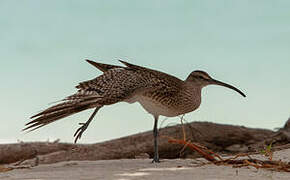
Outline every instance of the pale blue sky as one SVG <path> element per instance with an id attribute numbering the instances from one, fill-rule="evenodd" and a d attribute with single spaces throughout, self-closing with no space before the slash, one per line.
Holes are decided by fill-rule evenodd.
<path id="1" fill-rule="evenodd" d="M 104 63 L 118 64 L 118 58 L 137 64 L 166 72 L 183 79 L 192 71 L 197 69 L 206 70 L 213 78 L 235 85 L 247 94 L 247 99 L 226 88 L 215 86 L 206 87 L 203 91 L 202 104 L 198 110 L 186 115 L 186 121 L 207 121 L 219 123 L 242 125 L 252 127 L 273 129 L 282 126 L 290 114 L 290 0 L 265 1 L 261 0 L 250 0 L 236 1 L 226 0 L 160 1 L 156 0 L 138 1 L 121 0 L 117 1 L 56 1 L 0 0 L 0 79 L 1 85 L 0 102 L 1 112 L 0 143 L 9 142 L 16 142 L 17 139 L 27 141 L 43 140 L 60 138 L 64 142 L 73 142 L 73 134 L 78 127 L 78 123 L 86 121 L 92 111 L 89 110 L 59 121 L 29 134 L 22 133 L 21 130 L 28 121 L 30 116 L 48 107 L 49 103 L 59 100 L 77 91 L 74 87 L 78 82 L 91 79 L 101 73 L 83 60 L 87 58 Z M 143 110 L 139 104 L 130 105 L 125 103 L 121 103 L 101 109 L 79 143 L 93 143 L 153 129 L 153 118 Z M 179 118 L 170 118 L 163 124 L 179 123 Z"/>

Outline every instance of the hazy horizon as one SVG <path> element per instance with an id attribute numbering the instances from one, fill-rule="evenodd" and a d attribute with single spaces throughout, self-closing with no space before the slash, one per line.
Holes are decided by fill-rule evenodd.
<path id="1" fill-rule="evenodd" d="M 283 126 L 290 115 L 290 70 L 290 1 L 281 0 L 271 1 L 229 1 L 225 0 L 217 1 L 204 0 L 184 1 L 148 1 L 144 2 L 126 1 L 68 1 L 37 1 L 33 0 L 21 1 L 5 0 L 0 2 L 0 38 L 0 48 L 1 112 L 0 143 L 23 141 L 42 141 L 59 139 L 63 142 L 74 142 L 73 133 L 79 127 L 78 123 L 87 121 L 93 110 L 88 110 L 53 123 L 34 132 L 24 134 L 21 130 L 32 115 L 50 106 L 50 104 L 76 92 L 75 86 L 80 82 L 92 79 L 102 73 L 86 62 L 87 58 L 102 63 L 122 65 L 117 60 L 122 59 L 131 63 L 162 71 L 184 80 L 191 72 L 198 69 L 206 71 L 214 78 L 233 85 L 242 90 L 248 96 L 244 98 L 232 90 L 217 86 L 208 86 L 202 90 L 202 103 L 199 109 L 185 116 L 186 121 L 207 121 L 217 123 L 239 125 L 250 127 L 272 129 Z M 105 107 L 100 110 L 89 127 L 83 135 L 79 143 L 94 143 L 153 129 L 153 118 L 138 104 L 119 103 L 114 105 Z M 168 118 L 163 127 L 171 123 L 179 124 L 179 118 Z M 161 117 L 160 122 L 165 118 Z"/>

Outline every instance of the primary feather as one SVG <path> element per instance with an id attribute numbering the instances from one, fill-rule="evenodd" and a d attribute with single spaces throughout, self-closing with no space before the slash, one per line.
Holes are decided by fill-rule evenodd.
<path id="1" fill-rule="evenodd" d="M 27 127 L 23 130 L 34 130 L 60 119 L 91 108 L 100 108 L 104 106 L 116 103 L 122 101 L 130 102 L 136 96 L 151 91 L 159 90 L 158 93 L 152 94 L 150 96 L 157 96 L 164 92 L 169 93 L 178 91 L 178 87 L 182 81 L 177 78 L 164 73 L 139 66 L 128 63 L 120 60 L 126 67 L 98 63 L 88 60 L 86 61 L 103 72 L 103 74 L 91 80 L 79 83 L 76 87 L 79 90 L 74 94 L 65 98 L 62 102 L 51 107 L 31 117 L 32 121 L 26 124 Z M 172 87 L 170 91 L 166 90 L 169 84 L 176 84 L 176 88 Z"/>

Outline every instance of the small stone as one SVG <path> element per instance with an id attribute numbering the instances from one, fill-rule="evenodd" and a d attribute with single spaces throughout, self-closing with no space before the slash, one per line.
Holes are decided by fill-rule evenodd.
<path id="1" fill-rule="evenodd" d="M 247 152 L 248 151 L 248 147 L 242 144 L 234 144 L 230 146 L 229 145 L 226 149 L 225 147 L 225 150 L 233 152 Z"/>

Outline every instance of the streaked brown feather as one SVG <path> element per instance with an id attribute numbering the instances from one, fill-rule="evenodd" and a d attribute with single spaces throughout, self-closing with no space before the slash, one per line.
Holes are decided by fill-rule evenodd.
<path id="1" fill-rule="evenodd" d="M 163 92 L 169 94 L 177 94 L 183 81 L 175 77 L 162 72 L 157 71 L 125 62 L 120 60 L 126 67 L 98 63 L 88 60 L 87 61 L 105 73 L 91 80 L 82 82 L 77 86 L 78 90 L 75 94 L 67 97 L 63 100 L 64 102 L 51 107 L 31 117 L 33 120 L 26 124 L 29 126 L 24 129 L 38 128 L 62 118 L 66 117 L 86 109 L 97 107 L 101 108 L 103 106 L 112 104 L 129 99 L 137 94 L 142 94 L 151 97 L 150 93 L 157 90 L 161 94 Z"/>
<path id="2" fill-rule="evenodd" d="M 120 66 L 106 64 L 100 63 L 99 63 L 86 59 L 87 62 L 100 70 L 100 71 L 105 72 L 111 69 L 118 68 L 124 68 Z"/>

